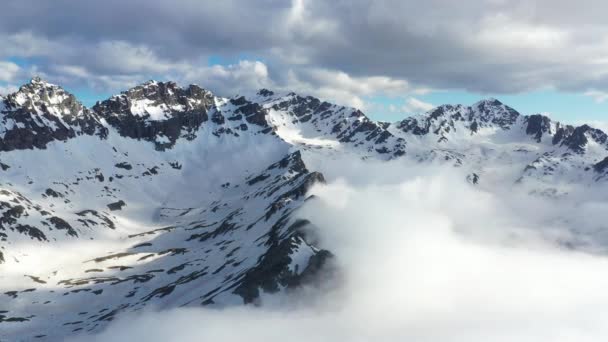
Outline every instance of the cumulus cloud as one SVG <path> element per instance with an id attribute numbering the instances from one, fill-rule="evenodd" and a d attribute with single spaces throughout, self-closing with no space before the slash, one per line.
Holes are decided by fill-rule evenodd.
<path id="1" fill-rule="evenodd" d="M 273 82 L 269 75 L 268 67 L 263 62 L 259 61 L 242 60 L 237 63 L 228 65 L 214 65 L 188 69 L 183 78 L 183 82 L 190 83 L 198 83 L 221 95 L 228 96 L 233 96 L 240 93 L 250 93 L 262 88 L 273 88 Z"/>
<path id="2" fill-rule="evenodd" d="M 77 338 L 72 341 L 164 341 L 168 340 L 277 341 L 289 336 L 292 341 L 466 341 L 599 341 L 608 337 L 608 295 L 605 290 L 608 285 L 608 260 L 605 256 L 574 250 L 566 242 L 569 228 L 580 228 L 591 223 L 583 217 L 602 217 L 607 203 L 592 196 L 586 199 L 577 197 L 567 204 L 531 197 L 522 189 L 496 189 L 489 191 L 468 185 L 460 171 L 406 164 L 366 163 L 348 159 L 319 164 L 328 177 L 330 184 L 312 189 L 317 198 L 309 202 L 298 215 L 314 222 L 323 247 L 333 250 L 340 277 L 333 279 L 337 286 L 319 292 L 308 290 L 281 298 L 265 297 L 261 308 L 241 307 L 210 310 L 196 308 L 151 312 L 123 317 L 99 335 Z M 572 204 L 578 210 L 567 210 Z"/>
<path id="3" fill-rule="evenodd" d="M 275 86 L 284 90 L 292 90 L 312 95 L 339 103 L 362 109 L 368 109 L 366 98 L 376 96 L 386 95 L 391 96 L 404 96 L 410 92 L 417 91 L 417 89 L 411 87 L 407 81 L 388 77 L 374 76 L 376 77 L 354 77 L 346 73 L 333 70 L 312 68 L 306 69 L 296 69 L 292 68 L 287 73 L 287 78 L 280 78 L 275 82 Z"/>
<path id="4" fill-rule="evenodd" d="M 608 100 L 608 92 L 596 90 L 592 90 L 585 92 L 583 95 L 591 97 L 598 103 L 602 103 Z"/>
<path id="5" fill-rule="evenodd" d="M 21 69 L 17 64 L 10 62 L 0 61 L 0 81 L 6 82 L 10 82 L 14 80 L 21 70 Z"/>
<path id="6" fill-rule="evenodd" d="M 435 107 L 433 104 L 425 102 L 413 97 L 409 97 L 406 102 L 404 109 L 408 112 L 412 112 L 416 113 L 429 111 Z"/>
<path id="7" fill-rule="evenodd" d="M 341 1 L 227 1 L 223 2 L 179 0 L 170 2 L 137 0 L 126 3 L 116 0 L 97 3 L 60 0 L 51 4 L 34 0 L 8 2 L 0 15 L 0 41 L 3 47 L 0 56 L 35 57 L 38 69 L 52 76 L 58 65 L 81 68 L 101 79 L 121 79 L 131 77 L 143 80 L 160 76 L 181 75 L 174 71 L 205 67 L 201 62 L 214 55 L 232 58 L 248 55 L 264 61 L 274 82 L 282 85 L 291 69 L 301 82 L 322 81 L 327 93 L 337 93 L 334 84 L 344 82 L 342 74 L 353 80 L 365 80 L 369 83 L 386 81 L 406 83 L 415 88 L 444 89 L 463 89 L 479 92 L 504 93 L 550 88 L 581 92 L 608 87 L 608 26 L 601 15 L 607 8 L 604 2 L 590 0 L 581 5 L 564 0 L 506 1 L 474 0 L 461 3 L 445 0 L 433 0 L 425 2 L 387 0 L 378 2 L 367 0 Z M 361 95 L 333 94 L 354 103 L 361 103 Z M 324 73 L 338 76 L 329 79 Z"/>

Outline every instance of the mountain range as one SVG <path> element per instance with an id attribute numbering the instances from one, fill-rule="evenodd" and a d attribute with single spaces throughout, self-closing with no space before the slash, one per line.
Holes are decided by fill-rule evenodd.
<path id="1" fill-rule="evenodd" d="M 464 171 L 469 185 L 482 188 L 498 185 L 527 188 L 533 195 L 560 199 L 576 189 L 588 189 L 608 180 L 608 134 L 588 125 L 565 125 L 541 114 L 525 115 L 493 98 L 470 105 L 444 105 L 394 123 L 372 121 L 359 110 L 292 93 L 277 93 L 264 88 L 251 96 L 222 97 L 193 84 L 184 88 L 173 82 L 149 81 L 87 108 L 61 87 L 36 78 L 14 93 L 0 98 L 0 340 L 57 340 L 74 333 L 96 333 L 122 313 L 134 312 L 150 306 L 162 309 L 178 307 L 259 304 L 261 295 L 287 291 L 323 280 L 323 271 L 331 267 L 332 251 L 319 247 L 314 236 L 315 224 L 294 214 L 311 198 L 309 190 L 326 182 L 323 161 L 344 157 L 385 162 L 403 159 Z M 57 249 L 65 251 L 60 258 L 48 258 Z"/>

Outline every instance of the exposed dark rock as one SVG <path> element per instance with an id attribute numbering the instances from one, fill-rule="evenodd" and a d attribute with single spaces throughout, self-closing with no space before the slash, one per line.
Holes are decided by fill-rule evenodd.
<path id="1" fill-rule="evenodd" d="M 267 244 L 269 246 L 268 250 L 260 259 L 257 265 L 246 273 L 239 285 L 234 291 L 234 293 L 240 295 L 246 304 L 255 302 L 260 297 L 260 290 L 269 293 L 273 293 L 278 292 L 280 288 L 293 289 L 306 284 L 313 282 L 316 276 L 332 256 L 331 252 L 324 250 L 318 251 L 308 260 L 307 267 L 300 273 L 294 272 L 288 268 L 292 261 L 290 255 L 300 244 L 306 244 L 303 236 L 299 232 L 291 236 L 293 237 L 278 241 L 276 236 L 271 236 Z"/>
<path id="2" fill-rule="evenodd" d="M 232 99 L 231 103 L 239 107 L 235 110 L 235 114 L 243 114 L 247 122 L 253 124 L 263 127 L 269 127 L 268 123 L 266 120 L 266 116 L 267 112 L 260 104 L 251 102 L 245 99 L 245 97 L 240 97 L 237 99 Z"/>
<path id="3" fill-rule="evenodd" d="M 420 116 L 407 118 L 397 124 L 397 128 L 405 132 L 417 135 L 426 135 L 432 133 L 441 136 L 440 141 L 447 141 L 444 135 L 456 129 L 455 122 L 462 122 L 470 131 L 473 134 L 478 132 L 480 128 L 492 125 L 497 126 L 504 130 L 510 129 L 517 120 L 520 114 L 512 108 L 503 104 L 495 98 L 478 102 L 472 106 L 452 105 L 443 105 L 435 108 L 427 114 Z"/>
<path id="4" fill-rule="evenodd" d="M 223 125 L 225 122 L 225 118 L 222 114 L 221 112 L 217 111 L 212 114 L 211 119 L 212 122 L 218 125 Z"/>
<path id="5" fill-rule="evenodd" d="M 275 93 L 267 89 L 262 89 L 256 94 L 266 97 L 273 96 L 274 94 Z"/>
<path id="6" fill-rule="evenodd" d="M 31 82 L 23 86 L 15 93 L 6 96 L 0 105 L 2 117 L 0 124 L 7 125 L 10 120 L 13 124 L 11 128 L 6 131 L 0 141 L 0 151 L 8 151 L 26 149 L 44 149 L 51 141 L 65 141 L 80 135 L 96 135 L 102 138 L 106 137 L 108 133 L 107 129 L 101 124 L 97 116 L 79 103 L 73 95 L 68 93 L 60 87 L 46 83 L 38 78 L 34 78 Z"/>
<path id="7" fill-rule="evenodd" d="M 416 118 L 410 117 L 402 121 L 397 124 L 397 128 L 405 132 L 411 132 L 412 134 L 420 136 L 428 134 L 429 132 L 430 123 L 428 122 L 424 123 L 420 123 Z M 435 111 L 441 110 L 443 109 L 439 108 Z"/>
<path id="8" fill-rule="evenodd" d="M 479 175 L 475 173 L 473 173 L 467 176 L 467 181 L 472 184 L 474 185 L 478 184 L 479 180 Z"/>
<path id="9" fill-rule="evenodd" d="M 587 125 L 583 125 L 578 127 L 574 127 L 569 125 L 560 125 L 558 124 L 556 133 L 553 138 L 553 144 L 555 145 L 560 144 L 560 146 L 565 146 L 576 153 L 581 154 L 585 152 L 588 141 L 589 138 L 594 140 L 597 144 L 606 145 L 608 142 L 608 136 L 603 131 L 591 127 Z"/>
<path id="10" fill-rule="evenodd" d="M 0 210 L 5 210 L 0 217 L 0 231 L 9 229 L 28 236 L 33 239 L 41 241 L 47 241 L 45 234 L 39 229 L 27 224 L 19 224 L 18 219 L 23 215 L 27 215 L 25 207 L 19 204 L 13 204 L 8 202 L 0 201 Z"/>
<path id="11" fill-rule="evenodd" d="M 74 237 L 78 236 L 77 232 L 73 229 L 71 225 L 61 218 L 54 216 L 48 219 L 54 225 L 56 229 L 62 230 L 66 230 L 67 234 Z"/>
<path id="12" fill-rule="evenodd" d="M 589 126 L 581 126 L 577 127 L 573 130 L 571 135 L 567 137 L 563 140 L 562 144 L 568 147 L 572 150 L 578 153 L 583 153 L 587 144 L 588 140 L 585 134 L 588 130 Z"/>
<path id="13" fill-rule="evenodd" d="M 63 195 L 50 188 L 47 188 L 45 191 L 45 195 L 51 197 L 57 198 L 62 197 L 60 198 L 64 197 Z"/>
<path id="14" fill-rule="evenodd" d="M 123 206 L 127 205 L 126 204 L 123 200 L 119 200 L 119 201 L 108 204 L 107 207 L 112 211 L 121 210 Z"/>
<path id="15" fill-rule="evenodd" d="M 27 277 L 31 279 L 33 281 L 40 284 L 46 284 L 47 282 L 38 277 L 29 275 L 25 275 L 25 277 Z"/>
<path id="16" fill-rule="evenodd" d="M 176 162 L 169 162 L 169 165 L 174 169 L 180 170 L 182 167 L 182 166 L 179 162 L 175 161 Z"/>
<path id="17" fill-rule="evenodd" d="M 526 124 L 527 122 L 526 130 L 526 134 L 534 136 L 534 138 L 537 142 L 541 142 L 541 137 L 542 139 L 543 134 L 549 133 L 550 131 L 551 120 L 547 117 L 539 114 L 537 114 L 526 117 Z"/>
<path id="18" fill-rule="evenodd" d="M 602 173 L 608 171 L 608 157 L 606 157 L 606 158 L 599 162 L 594 165 L 593 167 L 595 171 L 595 172 Z"/>
<path id="19" fill-rule="evenodd" d="M 115 166 L 117 168 L 122 168 L 120 169 L 130 170 L 132 169 L 132 165 L 130 163 L 126 162 L 116 163 Z"/>
<path id="20" fill-rule="evenodd" d="M 95 105 L 92 110 L 105 119 L 111 125 L 116 128 L 122 136 L 149 141 L 155 143 L 157 149 L 161 150 L 172 147 L 180 137 L 185 137 L 190 140 L 194 138 L 198 129 L 202 123 L 208 120 L 208 111 L 213 104 L 213 95 L 208 91 L 194 85 L 184 89 L 171 82 L 164 83 L 152 81 L 136 87 Z M 150 113 L 132 113 L 132 103 L 146 101 L 148 106 L 156 107 L 164 112 L 164 116 L 161 120 L 152 119 Z M 170 142 L 165 142 L 160 138 L 167 138 Z"/>

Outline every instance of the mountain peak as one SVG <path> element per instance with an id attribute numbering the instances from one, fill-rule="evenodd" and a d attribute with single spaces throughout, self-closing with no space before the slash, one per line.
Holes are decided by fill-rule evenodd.
<path id="1" fill-rule="evenodd" d="M 520 115 L 517 111 L 494 98 L 488 98 L 475 103 L 471 108 L 471 112 L 470 119 L 478 119 L 483 122 L 487 122 L 495 124 L 499 126 L 503 129 L 508 129 L 517 119 Z"/>
<path id="2" fill-rule="evenodd" d="M 92 109 L 96 114 L 103 118 L 123 136 L 151 141 L 160 149 L 173 145 L 179 137 L 185 135 L 192 139 L 202 123 L 208 120 L 207 113 L 214 103 L 215 98 L 212 93 L 195 85 L 191 85 L 184 89 L 173 82 L 162 82 L 151 80 L 97 103 Z"/>
<path id="3" fill-rule="evenodd" d="M 77 116 L 83 113 L 84 109 L 82 105 L 76 98 L 76 97 L 59 86 L 48 82 L 37 76 L 28 83 L 21 86 L 15 93 L 9 94 L 5 97 L 6 104 L 6 108 L 10 110 L 15 110 L 19 109 L 25 113 L 43 114 L 44 113 L 59 117 L 70 116 Z"/>
<path id="4" fill-rule="evenodd" d="M 88 109 L 81 104 L 74 96 L 59 86 L 46 82 L 39 77 L 35 77 L 28 83 L 23 85 L 15 92 L 6 96 L 2 101 L 0 108 L 2 119 L 0 123 L 0 131 L 2 135 L 0 139 L 0 151 L 6 151 L 37 148 L 45 148 L 48 143 L 54 141 L 65 141 L 80 135 L 97 135 L 102 138 L 106 136 L 107 130 Z"/>
<path id="5" fill-rule="evenodd" d="M 258 90 L 257 96 L 258 95 L 264 97 L 269 97 L 274 95 L 275 93 L 272 91 L 265 88 Z"/>
<path id="6" fill-rule="evenodd" d="M 489 97 L 481 100 L 474 104 L 473 106 L 478 106 L 476 105 L 484 104 L 496 106 L 500 106 L 504 104 L 503 103 L 497 99 L 493 97 Z"/>
<path id="7" fill-rule="evenodd" d="M 177 98 L 186 96 L 198 96 L 202 94 L 211 94 L 211 92 L 196 85 L 190 85 L 184 88 L 180 87 L 175 81 L 162 81 L 150 80 L 122 92 L 118 96 L 127 97 L 133 100 L 140 100 L 145 99 L 164 102 L 172 102 Z"/>
<path id="8" fill-rule="evenodd" d="M 50 83 L 43 79 L 39 76 L 37 75 L 32 78 L 29 83 L 31 84 L 38 85 L 50 85 Z"/>

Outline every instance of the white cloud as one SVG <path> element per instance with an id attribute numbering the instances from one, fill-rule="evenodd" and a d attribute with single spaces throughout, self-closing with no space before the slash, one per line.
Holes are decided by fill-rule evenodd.
<path id="1" fill-rule="evenodd" d="M 534 50 L 563 48 L 569 38 L 567 33 L 556 27 L 531 23 L 501 13 L 497 13 L 483 18 L 481 22 L 481 28 L 476 37 L 480 45 L 486 48 L 492 46 L 499 49 L 517 49 Z"/>
<path id="2" fill-rule="evenodd" d="M 7 7 L 0 16 L 0 35 L 1 56 L 36 57 L 41 71 L 47 71 L 54 64 L 84 67 L 97 75 L 123 77 L 127 74 L 141 74 L 141 81 L 176 68 L 198 68 L 208 55 L 234 56 L 249 55 L 266 60 L 268 66 L 286 73 L 292 67 L 343 72 L 353 79 L 383 77 L 393 80 L 407 80 L 411 85 L 436 89 L 466 89 L 478 92 L 500 93 L 552 88 L 569 91 L 584 91 L 591 88 L 604 89 L 608 83 L 607 43 L 608 26 L 601 14 L 608 8 L 602 1 L 591 1 L 585 6 L 575 6 L 567 0 L 507 1 L 470 0 L 465 3 L 443 0 L 430 0 L 422 4 L 414 1 L 387 1 L 382 5 L 366 0 L 324 2 L 316 0 L 266 1 L 261 4 L 244 1 L 215 2 L 207 1 L 195 3 L 189 0 L 177 0 L 168 4 L 158 1 L 133 0 L 127 4 L 114 0 L 98 3 L 69 4 L 62 15 L 35 0 L 23 0 Z M 70 16 L 70 22 L 64 22 L 63 16 Z M 62 5 L 70 1 L 58 0 Z"/>
<path id="3" fill-rule="evenodd" d="M 600 103 L 602 103 L 608 100 L 608 92 L 601 91 L 597 90 L 591 90 L 584 93 L 585 96 L 588 96 L 593 98 L 595 102 Z"/>
<path id="4" fill-rule="evenodd" d="M 135 45 L 125 41 L 105 41 L 98 44 L 90 53 L 88 57 L 90 57 L 89 66 L 117 74 L 135 74 L 140 73 L 154 74 L 165 73 L 173 69 L 184 67 L 178 62 L 172 62 L 159 58 L 156 53 L 148 47 L 140 44 Z"/>
<path id="5" fill-rule="evenodd" d="M 416 113 L 425 112 L 435 108 L 435 105 L 425 102 L 413 97 L 409 97 L 406 101 L 404 108 L 406 112 Z"/>
<path id="6" fill-rule="evenodd" d="M 312 68 L 301 68 L 295 69 L 291 68 L 287 73 L 287 77 L 278 87 L 284 90 L 294 91 L 315 96 L 327 100 L 365 110 L 373 109 L 373 104 L 367 99 L 377 96 L 387 96 L 398 97 L 405 96 L 410 92 L 414 92 L 418 90 L 411 87 L 406 80 L 389 78 L 385 76 L 363 77 L 355 77 L 341 71 Z"/>
<path id="7" fill-rule="evenodd" d="M 21 68 L 16 64 L 11 62 L 3 61 L 0 60 L 0 82 L 9 82 L 14 81 L 17 75 L 21 72 Z"/>
<path id="8" fill-rule="evenodd" d="M 242 94 L 253 92 L 262 88 L 273 88 L 273 82 L 270 78 L 267 66 L 261 61 L 242 60 L 237 63 L 225 66 L 223 65 L 217 65 L 191 68 L 186 70 L 180 78 L 182 82 L 199 84 L 204 87 L 225 96 L 233 96 L 240 93 Z"/>
<path id="9" fill-rule="evenodd" d="M 0 57 L 10 57 L 15 56 L 22 57 L 47 56 L 58 53 L 62 53 L 68 46 L 63 45 L 60 41 L 52 41 L 39 35 L 33 33 L 30 31 L 24 30 L 17 33 L 7 34 L 0 32 L 0 44 L 2 48 L 0 51 Z"/>
<path id="10" fill-rule="evenodd" d="M 262 308 L 183 309 L 124 316 L 99 335 L 83 337 L 82 341 L 201 341 L 279 341 L 288 336 L 291 341 L 412 341 L 445 342 L 519 341 L 523 342 L 602 341 L 608 337 L 608 272 L 608 258 L 560 247 L 559 241 L 569 241 L 571 228 L 591 228 L 585 217 L 604 218 L 608 202 L 581 197 L 567 203 L 530 197 L 525 189 L 511 188 L 486 192 L 464 182 L 464 171 L 397 163 L 365 163 L 358 160 L 324 160 L 322 164 L 309 163 L 312 168 L 320 167 L 330 181 L 329 185 L 312 189 L 316 197 L 299 214 L 317 225 L 323 247 L 334 251 L 339 274 L 333 280 L 337 286 L 320 293 L 308 289 L 288 297 L 266 297 Z"/>

